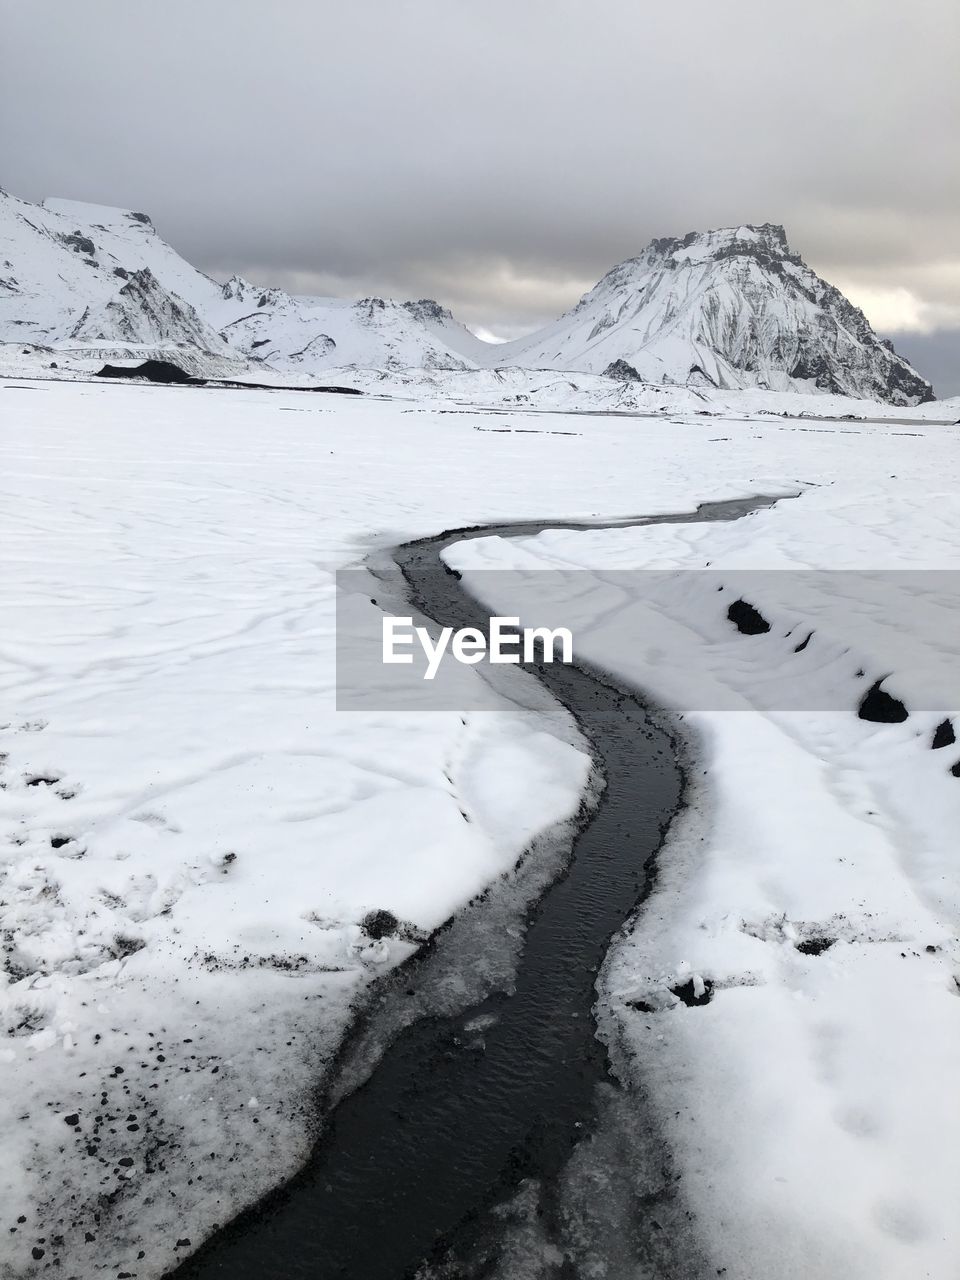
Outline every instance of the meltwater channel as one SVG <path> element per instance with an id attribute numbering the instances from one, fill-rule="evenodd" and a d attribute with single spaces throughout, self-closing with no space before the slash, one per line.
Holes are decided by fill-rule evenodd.
<path id="1" fill-rule="evenodd" d="M 608 1061 L 593 1021 L 596 976 L 612 936 L 635 910 L 651 883 L 657 851 L 682 797 L 684 781 L 671 735 L 649 711 L 641 696 L 576 665 L 551 664 L 528 668 L 578 722 L 606 785 L 575 837 L 566 867 L 530 909 L 512 992 L 489 997 L 454 1016 L 424 1016 L 396 1035 L 367 1080 L 333 1107 L 307 1165 L 293 1180 L 221 1230 L 170 1275 L 177 1280 L 404 1280 L 465 1236 L 492 1204 L 507 1199 L 525 1177 L 550 1185 L 594 1123 L 596 1087 L 609 1079 Z M 479 536 L 529 537 L 546 528 L 596 529 L 607 525 L 545 520 L 456 530 L 402 545 L 393 551 L 412 606 L 443 627 L 485 626 L 486 614 L 442 563 L 441 552 L 454 542 Z M 773 497 L 702 504 L 696 512 L 616 521 L 617 526 L 735 520 L 777 502 Z M 482 1048 L 467 1052 L 465 1027 L 483 1018 Z M 416 986 L 416 959 L 404 975 L 405 986 Z M 554 1274 L 573 1278 L 577 1273 L 561 1264 Z"/>

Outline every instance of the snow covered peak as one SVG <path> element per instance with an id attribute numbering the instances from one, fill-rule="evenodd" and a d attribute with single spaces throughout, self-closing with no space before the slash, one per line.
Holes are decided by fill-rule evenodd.
<path id="1" fill-rule="evenodd" d="M 221 292 L 224 300 L 245 300 L 255 290 L 255 286 L 235 273 L 223 284 Z"/>
<path id="2" fill-rule="evenodd" d="M 756 255 L 762 253 L 789 256 L 790 252 L 784 227 L 777 224 L 765 223 L 758 225 L 747 224 L 703 232 L 690 232 L 681 239 L 669 238 L 652 240 L 650 247 L 675 261 L 705 261 L 735 254 Z"/>
<path id="3" fill-rule="evenodd" d="M 108 206 L 59 198 L 48 198 L 43 201 L 43 208 L 87 226 L 98 227 L 119 227 L 128 228 L 133 226 L 156 234 L 154 226 L 149 216 L 144 213 Z"/>
<path id="4" fill-rule="evenodd" d="M 406 301 L 401 305 L 416 318 L 424 322 L 445 323 L 455 323 L 452 312 L 433 299 L 420 299 L 416 301 Z"/>
<path id="5" fill-rule="evenodd" d="M 756 387 L 785 391 L 824 391 L 906 405 L 934 398 L 932 389 L 902 357 L 877 337 L 863 314 L 791 251 L 783 226 L 764 222 L 653 240 L 641 254 L 616 266 L 564 317 L 534 334 L 500 348 L 496 360 L 501 364 L 601 373 L 608 368 L 629 366 L 644 380 L 730 389 Z"/>
<path id="6" fill-rule="evenodd" d="M 779 258 L 799 263 L 800 259 L 790 251 L 784 227 L 766 222 L 756 226 L 747 224 L 701 232 L 690 232 L 682 237 L 661 237 L 652 239 L 641 254 L 616 265 L 604 276 L 596 287 L 620 288 L 634 278 L 642 276 L 655 266 L 665 269 L 675 269 L 681 266 L 714 262 L 729 258 L 748 258 L 768 264 Z M 593 295 L 593 289 L 582 302 Z"/>
<path id="7" fill-rule="evenodd" d="M 259 286 L 234 273 L 221 287 L 221 297 L 226 301 L 231 301 L 257 308 L 282 306 L 290 301 L 290 295 L 279 289 Z"/>

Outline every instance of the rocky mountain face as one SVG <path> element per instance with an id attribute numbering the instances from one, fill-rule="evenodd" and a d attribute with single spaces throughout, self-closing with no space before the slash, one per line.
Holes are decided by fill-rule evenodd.
<path id="1" fill-rule="evenodd" d="M 317 374 L 336 367 L 444 370 L 514 367 L 603 374 L 617 380 L 715 387 L 834 392 L 906 405 L 932 398 L 932 389 L 889 344 L 878 339 L 863 314 L 790 251 L 783 229 L 766 223 L 653 241 L 642 254 L 615 267 L 568 314 L 524 339 L 501 345 L 483 342 L 433 300 L 344 299 L 295 296 L 233 277 L 222 285 L 191 266 L 158 236 L 149 218 L 141 213 L 58 200 L 33 205 L 0 191 L 0 341 L 52 350 L 110 350 L 116 359 L 126 345 L 159 359 L 165 352 L 188 353 L 192 373 L 213 366 L 235 372 Z"/>
<path id="2" fill-rule="evenodd" d="M 148 267 L 125 273 L 126 282 L 110 300 L 98 307 L 88 305 L 68 333 L 70 338 L 104 343 L 114 341 L 133 344 L 192 345 L 213 354 L 224 355 L 234 354 L 224 339 L 202 319 L 193 306 L 163 288 Z"/>
<path id="3" fill-rule="evenodd" d="M 762 387 L 775 390 L 824 391 L 906 405 L 934 398 L 931 386 L 887 343 L 878 338 L 861 312 L 790 250 L 783 227 L 765 223 L 652 241 L 640 256 L 617 265 L 568 313 L 540 331 L 499 349 L 500 364 L 604 373 L 617 377 L 722 388 Z"/>

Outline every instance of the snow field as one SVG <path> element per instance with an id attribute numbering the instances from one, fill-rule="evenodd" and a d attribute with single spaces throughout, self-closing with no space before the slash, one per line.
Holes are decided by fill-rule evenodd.
<path id="1" fill-rule="evenodd" d="M 716 421 L 543 415 L 538 435 L 473 429 L 532 425 L 526 415 L 450 415 L 434 404 L 179 388 L 0 383 L 0 546 L 0 691 L 2 925 L 6 964 L 0 1056 L 0 1121 L 9 1137 L 1 1182 L 3 1274 L 37 1276 L 60 1257 L 63 1275 L 159 1275 L 214 1228 L 297 1167 L 312 1136 L 312 1094 L 369 980 L 411 954 L 418 938 L 510 869 L 527 842 L 576 810 L 589 768 L 573 729 L 488 695 L 495 714 L 333 711 L 334 570 L 401 540 L 483 520 L 608 518 L 690 509 L 699 501 L 822 485 L 841 502 L 851 491 L 913 498 L 913 521 L 956 473 L 956 433 L 934 426 L 871 428 L 870 449 L 843 424 L 819 424 L 816 434 L 758 417 L 717 432 Z M 907 790 L 941 754 L 919 749 L 907 726 L 853 724 L 865 737 L 827 741 L 803 813 L 827 813 L 824 793 L 894 781 L 873 825 L 848 800 L 828 812 L 864 845 L 855 868 L 807 893 L 792 844 L 773 875 L 753 842 L 735 884 L 721 860 L 669 892 L 670 919 L 631 961 L 625 942 L 611 962 L 611 981 L 635 997 L 685 962 L 707 976 L 763 975 L 767 985 L 726 990 L 674 1019 L 713 1054 L 702 1028 L 723 1025 L 723 1009 L 760 991 L 781 1009 L 780 962 L 847 981 L 837 954 L 884 955 L 882 941 L 847 940 L 801 962 L 791 945 L 742 933 L 738 920 L 822 923 L 844 909 L 862 935 L 871 893 L 904 940 L 886 968 L 903 966 L 903 1054 L 921 1022 L 937 1028 L 950 974 L 918 944 L 948 938 L 930 931 L 941 825 L 953 811 L 939 780 L 925 785 L 922 815 Z M 932 1196 L 910 1241 L 878 1227 L 868 1246 L 927 1263 L 941 1238 L 940 1198 Z M 790 775 L 812 748 L 757 712 L 769 748 L 763 762 Z M 839 1076 L 866 1060 L 867 1035 L 849 1031 L 847 1005 L 826 995 L 825 1019 L 840 1022 Z M 374 909 L 391 910 L 407 928 L 404 937 L 366 940 L 359 921 Z M 901 1138 L 907 1113 L 882 1106 L 884 1164 L 908 1151 Z M 950 1044 L 930 1032 L 927 1098 L 933 1106 Z M 727 905 L 716 953 L 692 950 L 693 931 Z M 741 1065 L 760 1050 L 750 1036 L 711 1060 Z M 716 738 L 705 763 L 711 771 L 745 744 Z M 868 1203 L 917 1204 L 888 1179 Z M 710 552 L 747 525 L 699 530 Z M 677 1079 L 677 1039 L 664 1041 L 665 1082 Z M 916 975 L 931 974 L 926 1002 L 911 1016 Z M 752 1169 L 739 1148 L 730 1157 L 749 1188 Z M 742 779 L 720 775 L 715 805 Z M 864 991 L 890 975 L 862 967 Z M 710 1084 L 694 1074 L 684 1107 Z M 748 522 L 773 537 L 774 515 Z M 687 902 L 717 878 L 705 905 Z M 812 1039 L 788 1018 L 798 1047 Z M 869 1141 L 839 1129 L 858 1151 Z M 638 1017 L 618 1001 L 624 1027 Z"/>

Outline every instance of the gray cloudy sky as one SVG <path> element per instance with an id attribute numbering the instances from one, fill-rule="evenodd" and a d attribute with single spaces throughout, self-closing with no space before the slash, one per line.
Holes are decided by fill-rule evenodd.
<path id="1" fill-rule="evenodd" d="M 796 251 L 861 305 L 879 330 L 898 337 L 943 394 L 960 392 L 960 165 L 958 161 L 960 14 L 958 0 L 420 0 L 97 0 L 0 0 L 0 184 L 30 200 L 53 194 L 144 209 L 183 255 L 218 277 L 234 272 L 303 292 L 437 297 L 472 327 L 511 337 L 564 310 L 612 264 L 639 251 L 651 237 L 744 221 L 782 221 Z"/>

